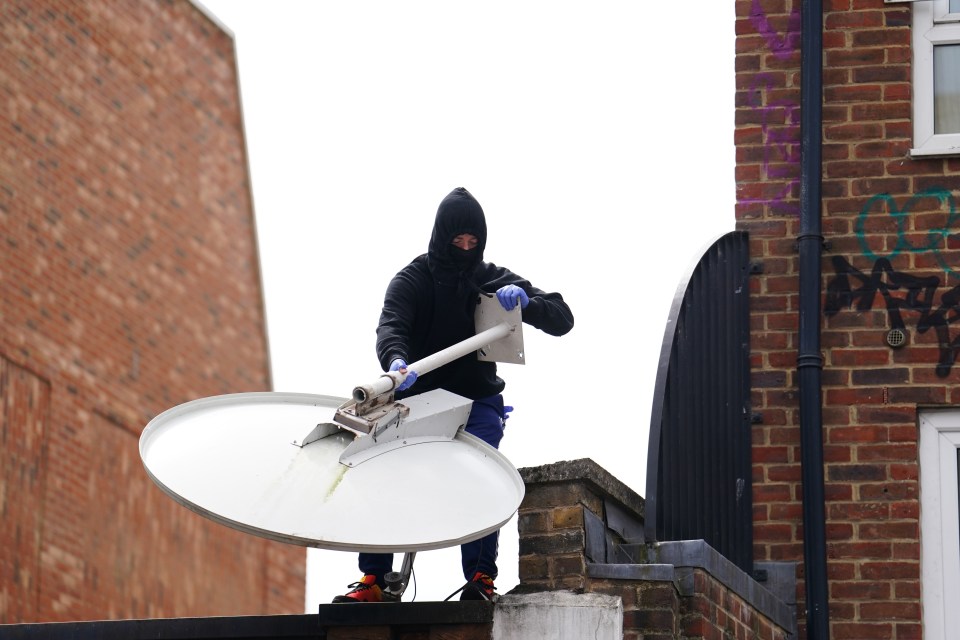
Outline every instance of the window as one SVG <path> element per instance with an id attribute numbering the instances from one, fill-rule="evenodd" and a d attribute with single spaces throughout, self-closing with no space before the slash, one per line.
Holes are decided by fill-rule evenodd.
<path id="1" fill-rule="evenodd" d="M 938 640 L 956 636 L 946 631 L 960 628 L 960 553 L 960 410 L 923 412 L 920 417 L 919 456 L 920 460 L 921 540 L 921 574 L 922 578 L 924 638 Z"/>
<path id="2" fill-rule="evenodd" d="M 913 156 L 936 155 L 960 155 L 960 0 L 930 0 L 913 4 L 913 98 L 914 148 L 910 151 Z"/>

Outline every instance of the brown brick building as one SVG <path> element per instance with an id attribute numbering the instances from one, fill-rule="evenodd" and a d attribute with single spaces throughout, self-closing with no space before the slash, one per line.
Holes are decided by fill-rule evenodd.
<path id="1" fill-rule="evenodd" d="M 271 388 L 259 266 L 232 38 L 188 1 L 32 0 L 0 4 L 0 367 L 0 622 L 302 612 L 305 556 L 302 549 L 267 542 L 209 522 L 177 505 L 151 483 L 139 462 L 138 434 L 158 412 L 191 398 Z"/>
<path id="2" fill-rule="evenodd" d="M 923 0 L 912 4 L 874 0 L 827 0 L 822 15 L 822 121 L 819 125 L 822 155 L 822 199 L 812 205 L 822 224 L 820 351 L 822 358 L 822 423 L 825 536 L 830 638 L 857 639 L 954 638 L 960 569 L 957 557 L 956 441 L 960 370 L 957 365 L 960 257 L 960 44 L 960 5 L 954 0 Z M 801 52 L 804 41 L 800 0 L 737 0 L 736 128 L 737 228 L 751 233 L 751 259 L 761 263 L 763 272 L 752 277 L 751 322 L 753 409 L 763 420 L 753 429 L 755 559 L 759 561 L 803 561 L 804 549 L 801 425 L 798 362 L 800 305 L 798 239 L 801 234 L 802 138 Z M 806 637 L 803 584 L 798 591 L 801 637 Z"/>

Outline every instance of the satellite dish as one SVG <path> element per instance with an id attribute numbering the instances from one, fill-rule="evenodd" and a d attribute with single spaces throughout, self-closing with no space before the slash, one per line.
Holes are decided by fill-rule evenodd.
<path id="1" fill-rule="evenodd" d="M 303 445 L 298 441 L 313 425 L 329 423 L 344 400 L 320 395 L 267 392 L 216 396 L 182 404 L 159 415 L 148 424 L 140 439 L 140 454 L 150 478 L 174 500 L 205 517 L 247 533 L 287 543 L 334 550 L 376 552 L 424 551 L 466 543 L 498 529 L 512 517 L 524 496 L 524 485 L 516 470 L 503 455 L 479 439 L 460 430 L 452 439 L 425 437 L 415 444 L 401 444 L 352 466 L 340 462 L 341 455 L 358 436 L 345 429 Z"/>
<path id="2" fill-rule="evenodd" d="M 394 402 L 393 391 L 406 375 L 391 371 L 370 385 L 354 388 L 353 400 L 321 395 L 273 392 L 231 394 L 200 399 L 171 408 L 151 420 L 140 437 L 140 456 L 151 479 L 176 502 L 214 521 L 251 534 L 286 543 L 341 551 L 410 553 L 464 544 L 499 529 L 514 515 L 524 495 L 524 485 L 516 469 L 500 452 L 463 430 L 472 401 L 440 389 Z M 519 307 L 512 312 L 499 311 L 495 298 L 492 304 L 481 301 L 489 328 L 462 343 L 408 366 L 421 375 L 467 353 L 490 350 L 490 344 L 506 338 L 509 352 L 522 355 Z M 508 314 L 502 321 L 490 320 L 490 314 Z"/>

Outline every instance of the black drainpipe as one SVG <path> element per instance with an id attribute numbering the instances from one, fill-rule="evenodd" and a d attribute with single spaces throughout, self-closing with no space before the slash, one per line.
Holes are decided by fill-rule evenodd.
<path id="1" fill-rule="evenodd" d="M 829 640 L 828 590 L 827 586 L 821 378 L 823 363 L 820 348 L 821 253 L 823 242 L 821 230 L 821 211 L 822 71 L 822 37 L 823 19 L 822 0 L 801 0 L 801 155 L 799 261 L 799 333 L 798 366 L 802 479 L 807 640 Z"/>

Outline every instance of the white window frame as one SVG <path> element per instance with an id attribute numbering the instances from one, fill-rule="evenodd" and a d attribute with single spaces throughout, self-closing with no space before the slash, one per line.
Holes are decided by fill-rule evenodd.
<path id="1" fill-rule="evenodd" d="M 913 57 L 913 109 L 914 147 L 911 151 L 911 156 L 927 156 L 960 155 L 960 134 L 934 134 L 934 84 L 933 51 L 935 45 L 950 44 L 960 44 L 960 13 L 949 13 L 949 0 L 928 0 L 913 3 L 912 45 Z"/>
<path id="2" fill-rule="evenodd" d="M 960 624 L 960 517 L 958 510 L 958 450 L 960 446 L 960 410 L 923 411 L 919 418 L 919 429 L 921 574 L 922 586 L 924 638 L 928 640 L 944 640 L 955 637 Z"/>

